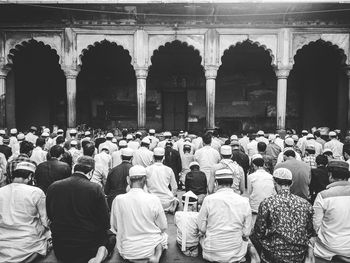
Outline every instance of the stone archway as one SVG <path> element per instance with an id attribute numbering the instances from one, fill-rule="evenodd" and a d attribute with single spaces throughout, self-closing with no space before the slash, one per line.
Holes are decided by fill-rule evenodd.
<path id="1" fill-rule="evenodd" d="M 201 65 L 202 59 L 198 50 L 184 42 L 176 41 L 169 42 L 155 50 L 151 59 L 152 65 L 150 66 L 147 87 L 147 122 L 148 126 L 158 129 L 163 129 L 176 131 L 185 130 L 196 132 L 202 131 L 205 126 L 206 109 L 205 100 L 205 79 L 203 66 Z"/>
<path id="2" fill-rule="evenodd" d="M 114 42 L 103 40 L 87 47 L 81 54 L 81 70 L 77 78 L 77 122 L 80 123 L 98 127 L 117 127 L 121 128 L 126 127 L 137 127 L 137 108 L 136 79 L 134 70 L 131 64 L 131 58 L 128 51 Z"/>
<path id="3" fill-rule="evenodd" d="M 343 50 L 329 42 L 320 39 L 311 42 L 299 49 L 294 57 L 295 62 L 288 79 L 287 112 L 287 126 L 302 129 L 309 129 L 315 126 L 317 127 L 326 126 L 335 129 L 335 128 L 346 129 L 347 121 L 348 95 L 347 79 L 343 70 L 346 60 L 346 56 Z"/>
<path id="4" fill-rule="evenodd" d="M 217 126 L 221 128 L 224 132 L 231 134 L 243 131 L 255 131 L 262 128 L 266 131 L 272 131 L 275 129 L 276 103 L 276 96 L 277 84 L 273 66 L 273 58 L 272 53 L 263 46 L 261 46 L 251 41 L 247 40 L 233 45 L 225 51 L 221 59 L 222 63 L 218 71 L 216 82 L 216 88 L 215 117 Z"/>
<path id="5" fill-rule="evenodd" d="M 64 74 L 59 63 L 59 57 L 56 50 L 49 45 L 45 45 L 43 42 L 32 39 L 15 46 L 8 54 L 9 65 L 11 69 L 7 76 L 6 85 L 6 121 L 8 127 L 17 127 L 22 130 L 28 129 L 30 125 L 43 126 L 48 126 L 57 125 L 61 127 L 66 127 L 66 83 Z"/>

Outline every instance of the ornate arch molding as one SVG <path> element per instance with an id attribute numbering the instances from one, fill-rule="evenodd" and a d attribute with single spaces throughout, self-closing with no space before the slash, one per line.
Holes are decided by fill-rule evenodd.
<path id="1" fill-rule="evenodd" d="M 237 44 L 241 44 L 246 41 L 254 45 L 258 45 L 256 46 L 261 47 L 268 52 L 271 58 L 271 64 L 274 68 L 277 64 L 277 35 L 220 35 L 219 66 L 221 66 L 222 62 L 222 58 L 224 55 L 224 53 L 232 47 L 236 46 Z"/>
<path id="2" fill-rule="evenodd" d="M 128 54 L 131 58 L 131 65 L 134 58 L 133 48 L 134 44 L 134 36 L 132 35 L 79 35 L 77 37 L 77 46 L 78 62 L 78 66 L 82 66 L 82 62 L 81 59 L 85 52 L 98 45 L 104 41 L 107 41 L 118 46 L 121 46 L 124 50 L 128 52 Z"/>
<path id="3" fill-rule="evenodd" d="M 12 48 L 8 49 L 7 56 L 7 61 L 6 66 L 10 68 L 12 68 L 14 63 L 15 58 L 20 52 L 25 50 L 28 46 L 33 45 L 38 45 L 43 48 L 49 51 L 49 52 L 53 52 L 57 57 L 57 62 L 60 66 L 61 64 L 61 57 L 56 48 L 53 48 L 50 44 L 46 44 L 42 41 L 36 39 L 30 38 L 32 39 L 25 40 L 18 44 L 15 44 Z"/>
<path id="4" fill-rule="evenodd" d="M 122 45 L 120 45 L 115 42 L 111 42 L 108 40 L 104 39 L 104 40 L 97 42 L 96 42 L 93 44 L 88 45 L 85 49 L 82 50 L 79 56 L 79 60 L 80 62 L 78 66 L 81 67 L 82 65 L 82 57 L 83 57 L 88 53 L 92 51 L 94 49 L 105 43 L 108 43 L 112 45 L 113 46 L 122 48 L 122 52 L 125 52 L 130 58 L 130 62 L 129 62 L 131 66 L 133 66 L 132 62 L 132 58 L 130 54 L 129 50 L 125 49 Z"/>
<path id="5" fill-rule="evenodd" d="M 349 51 L 349 34 L 298 34 L 293 37 L 293 41 L 291 61 L 294 65 L 294 58 L 301 49 L 305 46 L 311 43 L 315 42 L 320 41 L 332 48 L 337 50 L 339 54 L 342 58 L 342 63 L 349 65 L 350 64 Z"/>
<path id="6" fill-rule="evenodd" d="M 172 35 L 150 35 L 149 38 L 148 63 L 150 67 L 152 64 L 151 58 L 152 58 L 154 54 L 161 46 L 165 46 L 167 43 L 171 43 L 175 41 L 179 41 L 187 46 L 191 48 L 196 52 L 198 52 L 198 54 L 201 58 L 201 65 L 204 66 L 204 35 L 176 35 L 178 36 Z"/>

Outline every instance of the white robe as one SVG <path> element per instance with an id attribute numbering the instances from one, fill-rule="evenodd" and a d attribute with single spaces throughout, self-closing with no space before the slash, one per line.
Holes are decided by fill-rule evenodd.
<path id="1" fill-rule="evenodd" d="M 210 146 L 207 145 L 202 148 L 196 151 L 195 154 L 195 161 L 197 161 L 198 162 L 200 166 L 200 170 L 205 173 L 207 178 L 207 182 L 209 182 L 210 177 L 212 169 L 213 166 L 219 162 L 221 158 L 219 152 Z"/>
<path id="2" fill-rule="evenodd" d="M 148 149 L 145 147 L 141 147 L 135 151 L 133 155 L 132 165 L 140 165 L 144 167 L 146 167 L 150 166 L 153 162 L 153 152 Z"/>

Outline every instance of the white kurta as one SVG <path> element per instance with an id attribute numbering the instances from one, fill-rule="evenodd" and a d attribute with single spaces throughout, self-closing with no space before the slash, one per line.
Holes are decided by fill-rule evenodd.
<path id="1" fill-rule="evenodd" d="M 109 154 L 111 154 L 115 151 L 118 150 L 118 146 L 114 143 L 111 141 L 108 140 L 106 141 L 105 142 L 100 144 L 98 150 L 100 152 L 101 152 L 103 148 L 107 148 L 109 150 Z"/>
<path id="2" fill-rule="evenodd" d="M 153 162 L 153 152 L 148 149 L 145 147 L 141 147 L 135 151 L 133 155 L 132 165 L 140 165 L 144 167 L 146 167 L 150 166 Z"/>
<path id="3" fill-rule="evenodd" d="M 147 178 L 147 183 L 148 191 L 153 194 L 157 196 L 160 200 L 164 210 L 167 211 L 173 204 L 176 199 L 173 193 L 176 193 L 177 189 L 177 185 L 173 171 L 170 167 L 164 165 L 161 163 L 157 162 L 152 165 L 146 168 Z M 172 191 L 170 191 L 168 187 L 170 184 Z"/>
<path id="4" fill-rule="evenodd" d="M 72 157 L 73 165 L 75 164 L 80 156 L 82 156 L 82 152 L 76 148 L 75 147 L 71 147 L 68 151 L 69 151 Z"/>
<path id="5" fill-rule="evenodd" d="M 177 213 L 176 211 L 174 218 L 174 222 L 177 228 L 177 237 L 176 239 L 179 244 L 182 244 L 182 241 L 183 229 L 186 228 L 186 246 L 187 248 L 195 246 L 198 246 L 199 242 L 199 232 L 197 222 L 198 214 L 200 213 L 196 212 L 190 212 L 178 211 Z"/>
<path id="6" fill-rule="evenodd" d="M 21 262 L 36 252 L 41 255 L 46 255 L 47 251 L 47 239 L 50 238 L 51 234 L 48 227 L 48 221 L 45 204 L 45 193 L 39 188 L 23 184 L 16 183 L 12 183 L 1 188 L 0 189 L 0 262 L 4 262 L 8 263 L 15 262 Z"/>
<path id="7" fill-rule="evenodd" d="M 258 153 L 257 144 L 258 144 L 257 140 L 253 140 L 247 144 L 247 153 L 249 156 L 250 157 L 251 157 L 256 154 Z"/>
<path id="8" fill-rule="evenodd" d="M 119 151 L 114 151 L 111 156 L 112 158 L 112 168 L 113 168 L 121 164 L 122 162 L 121 154 L 121 150 L 117 150 Z"/>
<path id="9" fill-rule="evenodd" d="M 140 143 L 137 141 L 130 141 L 129 140 L 128 145 L 127 147 L 133 149 L 134 151 L 138 149 L 140 147 Z"/>
<path id="10" fill-rule="evenodd" d="M 38 136 L 34 135 L 34 134 L 30 132 L 25 136 L 25 140 L 31 142 L 34 146 L 36 143 L 36 139 L 37 141 Z"/>
<path id="11" fill-rule="evenodd" d="M 38 165 L 41 163 L 46 161 L 47 159 L 47 152 L 40 147 L 38 145 L 37 147 L 33 149 L 32 154 L 30 158 L 33 161 Z"/>
<path id="12" fill-rule="evenodd" d="M 333 139 L 328 142 L 325 143 L 324 148 L 325 149 L 331 149 L 333 153 L 334 158 L 337 159 L 342 159 L 343 153 L 343 143 L 339 142 L 337 139 Z"/>
<path id="13" fill-rule="evenodd" d="M 111 163 L 112 161 L 111 156 L 104 151 L 102 151 L 102 152 L 94 156 L 95 164 L 95 168 L 91 181 L 99 184 L 103 187 L 105 183 L 109 172 L 111 168 Z"/>
<path id="14" fill-rule="evenodd" d="M 195 161 L 197 161 L 198 162 L 200 166 L 200 170 L 205 173 L 207 178 L 207 182 L 209 182 L 210 177 L 212 169 L 213 166 L 219 162 L 221 158 L 219 152 L 210 146 L 207 145 L 202 148 L 196 151 L 195 154 Z"/>
<path id="15" fill-rule="evenodd" d="M 167 222 L 166 217 L 159 199 L 154 195 L 147 193 L 141 189 L 137 188 L 132 188 L 128 193 L 119 195 L 113 200 L 111 211 L 111 229 L 117 236 L 117 249 L 122 257 L 129 260 L 146 259 L 150 257 L 154 254 L 154 250 L 157 245 L 162 244 L 163 248 L 167 248 L 167 234 L 164 232 L 167 227 Z"/>
<path id="16" fill-rule="evenodd" d="M 203 249 L 203 258 L 209 261 L 213 261 L 225 263 L 235 262 L 241 260 L 245 255 L 247 251 L 248 242 L 243 240 L 243 236 L 248 237 L 251 230 L 251 223 L 252 217 L 248 199 L 237 194 L 232 189 L 226 188 L 222 188 L 215 193 L 206 197 L 204 201 L 198 216 L 198 225 L 201 232 L 206 234 L 201 240 L 201 244 Z"/>

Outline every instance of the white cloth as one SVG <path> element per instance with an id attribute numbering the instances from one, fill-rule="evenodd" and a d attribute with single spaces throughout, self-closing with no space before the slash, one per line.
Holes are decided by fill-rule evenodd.
<path id="1" fill-rule="evenodd" d="M 298 141 L 296 146 L 300 149 L 301 149 L 303 144 L 305 143 L 307 139 L 306 140 L 306 136 L 302 136 L 304 137 L 301 137 Z"/>
<path id="2" fill-rule="evenodd" d="M 9 147 L 10 146 L 12 150 L 12 153 L 15 153 L 18 148 L 17 149 L 18 145 L 18 141 L 16 137 L 15 136 L 11 136 L 10 139 Z"/>
<path id="3" fill-rule="evenodd" d="M 103 148 L 107 148 L 109 150 L 109 154 L 111 154 L 115 151 L 118 150 L 118 146 L 116 144 L 109 140 L 104 141 L 106 142 L 100 144 L 98 148 L 99 153 L 101 152 Z"/>
<path id="4" fill-rule="evenodd" d="M 21 262 L 31 255 L 35 253 L 45 256 L 47 252 L 47 239 L 50 238 L 51 234 L 48 227 L 48 220 L 46 212 L 45 199 L 45 194 L 41 189 L 24 184 L 12 183 L 1 188 L 0 189 L 0 262 L 4 262 L 8 263 L 15 262 Z"/>
<path id="5" fill-rule="evenodd" d="M 30 158 L 33 161 L 38 165 L 41 163 L 46 161 L 47 159 L 47 152 L 40 147 L 38 145 L 37 147 L 33 149 L 32 154 Z"/>
<path id="6" fill-rule="evenodd" d="M 157 196 L 160 200 L 164 210 L 166 211 L 169 210 L 176 199 L 174 196 L 177 190 L 177 184 L 175 178 L 174 172 L 170 167 L 166 166 L 159 162 L 157 162 L 146 168 L 147 179 L 147 183 L 148 191 L 153 194 Z M 168 187 L 170 184 L 172 191 L 170 191 Z"/>
<path id="7" fill-rule="evenodd" d="M 114 151 L 111 156 L 112 158 L 112 168 L 113 168 L 121 164 L 122 162 L 121 154 L 121 150 L 117 150 L 119 151 Z"/>
<path id="8" fill-rule="evenodd" d="M 315 212 L 313 220 L 314 227 L 318 235 L 314 248 L 314 252 L 316 256 L 329 260 L 336 255 L 350 257 L 350 205 L 349 207 L 350 199 L 350 182 L 344 181 L 340 181 L 338 182 L 334 182 L 327 186 L 327 189 L 319 193 L 316 198 L 314 204 L 314 208 Z"/>
<path id="9" fill-rule="evenodd" d="M 134 152 L 133 157 L 132 164 L 135 165 L 140 165 L 144 167 L 146 167 L 150 166 L 153 162 L 153 152 L 151 151 L 147 148 L 142 146 Z"/>
<path id="10" fill-rule="evenodd" d="M 34 135 L 34 134 L 30 132 L 25 136 L 25 140 L 31 142 L 34 146 L 36 143 L 36 139 L 37 141 L 38 136 Z"/>
<path id="11" fill-rule="evenodd" d="M 247 146 L 250 141 L 248 136 L 243 136 L 242 138 L 238 140 L 240 144 L 243 148 L 246 154 L 248 154 L 248 151 Z"/>
<path id="12" fill-rule="evenodd" d="M 262 136 L 260 136 L 256 138 L 256 141 L 259 142 L 264 142 L 267 146 L 269 144 L 269 140 L 266 138 Z"/>
<path id="13" fill-rule="evenodd" d="M 258 152 L 257 146 L 258 142 L 255 140 L 253 140 L 247 144 L 247 153 L 249 157 L 253 157 L 252 156 L 259 153 Z"/>
<path id="14" fill-rule="evenodd" d="M 151 141 L 149 148 L 149 150 L 153 151 L 157 146 L 159 142 L 159 139 L 154 136 L 150 136 L 150 135 L 146 137 L 150 140 L 150 143 Z"/>
<path id="15" fill-rule="evenodd" d="M 343 155 L 343 143 L 339 142 L 337 139 L 333 139 L 328 142 L 325 143 L 324 148 L 325 149 L 331 149 L 333 153 L 333 157 L 336 159 L 341 159 Z"/>
<path id="16" fill-rule="evenodd" d="M 134 151 L 138 149 L 140 147 L 140 143 L 137 141 L 130 141 L 129 140 L 128 145 L 127 147 L 133 149 Z"/>
<path id="17" fill-rule="evenodd" d="M 111 168 L 112 159 L 111 156 L 104 151 L 102 151 L 102 152 L 94 156 L 95 163 L 95 167 L 93 175 L 91 179 L 91 182 L 93 182 L 97 183 L 103 187 L 104 187 L 108 174 Z"/>
<path id="18" fill-rule="evenodd" d="M 219 139 L 215 137 L 213 137 L 212 140 L 211 146 L 216 150 L 219 152 L 222 145 L 222 141 Z"/>
<path id="19" fill-rule="evenodd" d="M 274 142 L 276 143 L 274 144 L 276 144 L 280 147 L 283 152 L 284 149 L 284 143 L 283 139 L 282 139 L 278 137 L 277 137 Z"/>
<path id="20" fill-rule="evenodd" d="M 5 155 L 2 153 L 0 153 L 0 187 L 4 185 L 5 185 L 5 181 L 6 179 L 5 175 L 6 173 L 7 161 Z"/>
<path id="21" fill-rule="evenodd" d="M 248 237 L 251 231 L 251 223 L 252 217 L 248 199 L 237 194 L 232 189 L 226 188 L 222 188 L 215 193 L 206 197 L 204 201 L 198 216 L 198 222 L 199 230 L 205 234 L 201 241 L 201 243 L 203 250 L 203 258 L 209 261 L 226 262 L 233 262 L 241 260 L 245 255 L 247 251 L 248 242 L 243 240 L 242 236 Z"/>
<path id="22" fill-rule="evenodd" d="M 209 182 L 210 177 L 212 169 L 213 166 L 219 162 L 221 158 L 219 152 L 210 146 L 206 145 L 200 149 L 195 152 L 195 161 L 197 161 L 198 162 L 200 166 L 200 170 L 205 173 L 207 178 L 207 182 Z"/>
<path id="23" fill-rule="evenodd" d="M 195 152 L 203 147 L 203 142 L 202 137 L 198 137 L 194 139 L 193 138 L 192 143 L 193 143 Z"/>
<path id="24" fill-rule="evenodd" d="M 82 152 L 76 148 L 74 147 L 72 147 L 68 150 L 72 157 L 73 166 L 75 164 L 76 164 L 77 161 L 80 156 L 82 156 Z"/>
<path id="25" fill-rule="evenodd" d="M 163 248 L 167 248 L 167 234 L 164 232 L 167 227 L 167 221 L 160 200 L 154 195 L 145 192 L 141 189 L 137 188 L 132 188 L 128 193 L 119 195 L 113 200 L 111 211 L 111 231 L 117 234 L 117 248 L 121 256 L 126 259 L 130 260 L 145 259 L 150 257 L 154 254 L 154 250 L 157 245 L 162 244 Z"/>
<path id="26" fill-rule="evenodd" d="M 249 197 L 249 201 L 251 208 L 252 212 L 258 212 L 258 209 L 260 204 L 265 198 L 269 197 L 274 194 L 275 194 L 274 181 L 272 175 L 267 172 L 263 169 L 258 169 L 258 170 L 248 176 L 248 182 L 247 184 Z"/>
<path id="27" fill-rule="evenodd" d="M 175 213 L 174 219 L 174 223 L 177 228 L 177 237 L 176 239 L 179 244 L 182 244 L 182 229 L 186 228 L 186 245 L 187 249 L 189 247 L 198 246 L 199 242 L 199 232 L 197 222 L 198 212 L 189 212 L 179 211 Z"/>
<path id="28" fill-rule="evenodd" d="M 317 156 L 321 154 L 322 154 L 323 150 L 323 148 L 322 144 L 318 143 L 316 140 L 312 139 L 309 139 L 305 141 L 304 142 L 301 149 L 303 157 L 305 155 L 305 151 L 307 146 L 313 146 L 315 149 L 315 156 Z"/>

